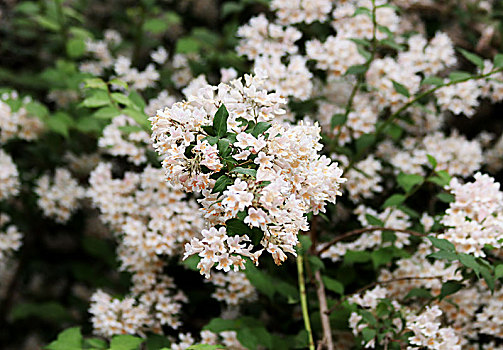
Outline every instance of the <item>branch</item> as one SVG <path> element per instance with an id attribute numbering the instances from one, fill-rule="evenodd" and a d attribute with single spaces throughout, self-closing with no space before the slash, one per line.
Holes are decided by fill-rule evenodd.
<path id="1" fill-rule="evenodd" d="M 317 294 L 319 302 L 320 311 L 320 315 L 323 333 L 323 340 L 319 343 L 318 347 L 320 350 L 325 343 L 327 350 L 332 350 L 334 349 L 332 337 L 332 333 L 328 311 L 327 301 L 325 292 L 325 288 L 323 282 L 320 271 L 318 269 L 315 273 L 315 277 L 317 284 Z"/>
<path id="2" fill-rule="evenodd" d="M 315 350 L 312 331 L 310 323 L 306 292 L 304 275 L 303 266 L 303 255 L 299 252 L 297 256 L 298 281 L 299 286 L 299 290 L 301 305 L 305 328 L 308 334 L 309 344 L 309 350 Z"/>
<path id="3" fill-rule="evenodd" d="M 377 231 L 389 231 L 401 233 L 406 233 L 418 237 L 425 237 L 426 235 L 415 231 L 404 229 L 391 228 L 381 227 L 368 227 L 364 228 L 352 230 L 345 233 L 336 237 L 332 240 L 330 242 L 326 243 L 318 250 L 317 255 L 320 255 L 327 250 L 333 245 L 340 241 L 353 236 L 359 235 L 363 233 Z"/>
<path id="4" fill-rule="evenodd" d="M 328 315 L 336 309 L 346 300 L 352 295 L 359 294 L 367 290 L 379 285 L 383 285 L 401 281 L 418 280 L 444 279 L 444 276 L 408 276 L 406 277 L 396 278 L 383 281 L 375 281 L 359 289 L 353 293 L 347 295 L 340 299 L 338 303 L 332 306 L 326 313 Z"/>

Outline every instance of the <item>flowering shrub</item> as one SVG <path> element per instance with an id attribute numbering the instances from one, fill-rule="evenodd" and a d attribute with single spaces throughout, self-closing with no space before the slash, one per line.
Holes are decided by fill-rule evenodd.
<path id="1" fill-rule="evenodd" d="M 148 350 L 219 349 L 503 349 L 502 302 L 503 255 L 502 122 L 497 118 L 503 98 L 502 5 L 496 1 L 315 0 L 245 0 L 127 1 L 10 0 L 1 3 L 0 88 L 0 343 L 6 349 L 72 349 Z"/>

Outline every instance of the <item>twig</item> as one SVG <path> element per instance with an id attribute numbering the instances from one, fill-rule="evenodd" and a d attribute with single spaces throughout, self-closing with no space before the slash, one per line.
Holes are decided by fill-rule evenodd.
<path id="1" fill-rule="evenodd" d="M 426 235 L 418 232 L 406 229 L 402 229 L 382 227 L 367 227 L 365 228 L 357 229 L 349 231 L 343 234 L 336 237 L 329 242 L 325 244 L 318 250 L 317 255 L 320 255 L 327 250 L 333 245 L 338 242 L 350 237 L 364 233 L 368 232 L 379 231 L 389 231 L 401 233 L 406 233 L 418 237 L 425 237 Z"/>
<path id="2" fill-rule="evenodd" d="M 327 350 L 333 350 L 333 346 L 332 333 L 329 317 L 327 313 L 328 309 L 326 296 L 324 284 L 319 269 L 315 273 L 315 277 L 317 284 L 317 294 L 319 302 L 321 323 L 323 332 L 323 338 L 318 347 L 325 345 Z"/>
<path id="3" fill-rule="evenodd" d="M 297 256 L 297 260 L 298 280 L 299 290 L 301 305 L 305 328 L 308 334 L 309 344 L 309 350 L 315 350 L 313 336 L 310 323 L 306 292 L 304 275 L 303 262 L 303 255 L 299 252 Z"/>

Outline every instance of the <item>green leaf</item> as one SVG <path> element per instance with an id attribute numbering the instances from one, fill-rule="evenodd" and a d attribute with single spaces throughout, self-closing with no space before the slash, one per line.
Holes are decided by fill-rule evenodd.
<path id="1" fill-rule="evenodd" d="M 407 299 L 415 297 L 427 299 L 429 299 L 433 298 L 432 294 L 427 289 L 421 288 L 413 288 L 405 297 L 404 299 Z"/>
<path id="2" fill-rule="evenodd" d="M 111 98 L 116 102 L 126 106 L 132 106 L 133 104 L 133 103 L 128 97 L 123 94 L 118 92 L 115 92 L 110 94 Z"/>
<path id="3" fill-rule="evenodd" d="M 200 261 L 200 257 L 197 255 L 192 255 L 183 261 L 183 265 L 190 269 L 191 270 L 195 271 L 199 271 L 199 269 L 197 267 Z"/>
<path id="4" fill-rule="evenodd" d="M 64 137 L 68 137 L 69 135 L 68 131 L 71 125 L 72 126 L 73 125 L 73 121 L 69 115 L 63 112 L 57 112 L 49 118 L 46 122 L 46 124 L 50 130 L 51 130 L 64 136 Z"/>
<path id="5" fill-rule="evenodd" d="M 375 134 L 363 134 L 363 135 L 359 137 L 356 141 L 356 149 L 359 154 L 374 144 L 376 138 Z"/>
<path id="6" fill-rule="evenodd" d="M 130 335 L 118 335 L 113 337 L 110 343 L 110 347 L 109 350 L 134 350 L 138 349 L 140 345 L 144 342 L 144 339 Z"/>
<path id="7" fill-rule="evenodd" d="M 102 107 L 103 106 L 111 105 L 111 102 L 107 92 L 105 91 L 94 91 L 89 97 L 85 98 L 81 105 L 82 106 L 90 108 Z"/>
<path id="8" fill-rule="evenodd" d="M 485 68 L 484 67 L 484 62 L 482 58 L 475 54 L 467 51 L 461 48 L 458 48 L 458 51 L 468 60 L 475 65 L 481 69 Z"/>
<path id="9" fill-rule="evenodd" d="M 503 54 L 496 54 L 494 58 L 494 63 L 493 63 L 495 68 L 503 68 Z"/>
<path id="10" fill-rule="evenodd" d="M 422 80 L 421 85 L 426 85 L 426 84 L 430 85 L 439 86 L 444 85 L 444 80 L 441 78 L 434 76 L 429 76 Z"/>
<path id="11" fill-rule="evenodd" d="M 465 266 L 472 269 L 479 278 L 481 270 L 479 264 L 473 256 L 468 254 L 463 253 L 459 253 L 461 254 L 458 254 L 459 261 Z"/>
<path id="12" fill-rule="evenodd" d="M 370 253 L 372 262 L 374 267 L 374 269 L 376 269 L 382 265 L 385 265 L 392 261 L 393 257 L 392 251 L 391 254 L 389 250 L 390 249 L 383 248 L 385 249 L 381 249 L 375 250 Z"/>
<path id="13" fill-rule="evenodd" d="M 252 133 L 253 136 L 257 138 L 260 135 L 265 133 L 271 126 L 271 124 L 267 122 L 258 122 L 253 129 L 251 133 Z"/>
<path id="14" fill-rule="evenodd" d="M 387 207 L 393 206 L 397 206 L 401 204 L 405 201 L 406 197 L 404 195 L 400 194 L 394 194 L 388 198 L 384 203 L 382 206 L 383 209 Z"/>
<path id="15" fill-rule="evenodd" d="M 221 175 L 216 181 L 214 186 L 212 190 L 212 193 L 222 193 L 227 187 L 229 185 L 233 183 L 233 180 L 229 177 L 225 175 Z"/>
<path id="16" fill-rule="evenodd" d="M 458 260 L 458 256 L 457 253 L 450 251 L 441 250 L 428 255 L 429 258 L 433 258 L 443 260 L 454 261 Z"/>
<path id="17" fill-rule="evenodd" d="M 251 262 L 252 261 L 247 261 L 246 265 L 246 269 L 244 271 L 246 276 L 252 285 L 259 291 L 267 296 L 272 300 L 275 293 L 274 280 L 265 272 L 255 267 Z"/>
<path id="18" fill-rule="evenodd" d="M 383 227 L 384 225 L 383 221 L 382 221 L 374 216 L 370 214 L 365 214 L 365 217 L 367 221 L 370 225 L 375 226 Z"/>
<path id="19" fill-rule="evenodd" d="M 332 129 L 336 127 L 337 126 L 344 125 L 347 120 L 347 116 L 344 114 L 334 114 L 331 119 L 331 127 Z"/>
<path id="20" fill-rule="evenodd" d="M 327 276 L 322 276 L 322 279 L 324 284 L 326 288 L 327 289 L 331 291 L 339 294 L 342 295 L 344 294 L 344 285 L 338 281 L 334 279 Z"/>
<path id="21" fill-rule="evenodd" d="M 55 341 L 51 342 L 50 344 L 45 347 L 45 349 L 52 350 L 82 350 L 82 344 L 83 338 L 81 332 L 80 327 L 74 327 L 65 330 L 60 333 Z"/>
<path id="22" fill-rule="evenodd" d="M 365 65 L 352 65 L 354 66 L 350 66 L 346 72 L 345 75 L 349 75 L 351 74 L 356 75 L 365 73 L 368 69 L 369 68 Z"/>
<path id="23" fill-rule="evenodd" d="M 215 114 L 213 121 L 213 127 L 216 133 L 216 136 L 220 138 L 225 136 L 227 132 L 227 121 L 229 114 L 225 106 L 225 105 L 222 104 Z"/>
<path id="24" fill-rule="evenodd" d="M 361 331 L 362 333 L 363 338 L 366 343 L 373 339 L 376 335 L 377 334 L 376 330 L 366 327 Z"/>
<path id="25" fill-rule="evenodd" d="M 230 142 L 229 140 L 224 138 L 225 139 L 222 139 L 218 140 L 218 150 L 221 157 L 225 157 L 229 155 L 231 151 L 230 147 L 229 149 Z"/>
<path id="26" fill-rule="evenodd" d="M 123 113 L 129 116 L 135 120 L 139 125 L 143 127 L 144 130 L 149 131 L 150 131 L 150 123 L 148 119 L 148 116 L 142 111 L 138 111 L 134 109 L 130 108 L 124 108 Z"/>
<path id="27" fill-rule="evenodd" d="M 455 199 L 453 195 L 448 193 L 438 193 L 436 196 L 439 200 L 445 203 L 450 203 L 455 201 Z"/>
<path id="28" fill-rule="evenodd" d="M 431 242 L 433 246 L 441 250 L 455 252 L 455 247 L 452 243 L 445 239 L 440 239 L 433 236 L 427 236 L 427 237 Z"/>
<path id="29" fill-rule="evenodd" d="M 195 39 L 191 37 L 182 37 L 184 38 L 180 38 L 176 43 L 175 53 L 179 53 L 185 53 L 183 54 L 198 52 L 200 48 L 200 46 L 199 42 Z"/>
<path id="30" fill-rule="evenodd" d="M 435 169 L 437 165 L 437 161 L 436 160 L 432 155 L 428 154 L 427 155 L 426 154 L 428 161 L 432 167 L 434 169 Z"/>
<path id="31" fill-rule="evenodd" d="M 117 116 L 121 113 L 120 110 L 113 106 L 108 106 L 106 107 L 102 107 L 92 114 L 94 118 L 95 117 L 101 119 L 111 119 Z"/>
<path id="32" fill-rule="evenodd" d="M 86 45 L 83 39 L 79 38 L 71 38 L 66 44 L 66 51 L 69 57 L 76 58 L 82 57 L 85 54 L 86 50 Z"/>
<path id="33" fill-rule="evenodd" d="M 397 181 L 400 187 L 402 187 L 407 193 L 411 191 L 414 186 L 421 184 L 424 182 L 424 178 L 422 176 L 414 174 L 408 174 L 400 173 L 397 177 Z"/>
<path id="34" fill-rule="evenodd" d="M 248 175 L 255 177 L 256 177 L 257 170 L 253 169 L 240 167 L 237 167 L 233 169 L 232 172 Z"/>
<path id="35" fill-rule="evenodd" d="M 297 253 L 303 255 L 307 252 L 308 252 L 312 245 L 312 242 L 309 236 L 305 234 L 299 234 L 298 237 L 300 243 L 300 247 L 298 244 L 296 251 L 297 249 Z"/>
<path id="36" fill-rule="evenodd" d="M 495 278 L 498 279 L 502 277 L 503 277 L 503 264 L 502 264 L 495 266 Z"/>
<path id="37" fill-rule="evenodd" d="M 353 251 L 349 250 L 351 251 L 347 251 L 344 257 L 344 262 L 345 264 L 364 263 L 370 261 L 371 259 L 370 253 L 366 251 Z"/>
<path id="38" fill-rule="evenodd" d="M 307 261 L 308 261 L 311 267 L 312 271 L 317 271 L 325 268 L 323 261 L 318 257 L 313 255 L 308 255 L 307 257 Z"/>
<path id="39" fill-rule="evenodd" d="M 439 298 L 441 300 L 447 296 L 451 295 L 455 293 L 460 290 L 463 286 L 464 285 L 460 282 L 451 280 L 444 283 L 442 286 Z"/>
<path id="40" fill-rule="evenodd" d="M 193 345 L 187 348 L 187 350 L 212 350 L 225 349 L 226 347 L 222 345 L 218 345 L 200 344 L 196 344 L 198 345 Z"/>
<path id="41" fill-rule="evenodd" d="M 410 97 L 410 94 L 408 90 L 405 86 L 400 83 L 396 82 L 397 81 L 392 80 L 393 85 L 396 92 L 408 98 Z"/>
<path id="42" fill-rule="evenodd" d="M 89 79 L 85 79 L 84 82 L 84 86 L 85 88 L 98 89 L 106 91 L 108 90 L 107 87 L 106 83 L 101 79 L 99 78 L 91 78 Z"/>
<path id="43" fill-rule="evenodd" d="M 84 348 L 86 349 L 90 348 L 92 349 L 96 349 L 103 350 L 108 348 L 108 346 L 107 342 L 101 339 L 97 338 L 89 338 L 84 340 Z"/>
<path id="44" fill-rule="evenodd" d="M 440 171 L 436 172 L 436 176 L 431 176 L 433 177 L 428 178 L 428 181 L 436 184 L 439 186 L 444 187 L 449 184 L 451 180 L 451 176 L 445 171 L 441 170 L 443 171 Z"/>
<path id="45" fill-rule="evenodd" d="M 119 86 L 127 90 L 128 88 L 128 84 L 124 81 L 116 78 L 109 81 L 109 84 Z"/>
<path id="46" fill-rule="evenodd" d="M 169 23 L 162 19 L 155 18 L 151 18 L 151 19 L 146 20 L 143 26 L 143 29 L 154 34 L 157 34 L 165 32 L 169 27 Z"/>
<path id="47" fill-rule="evenodd" d="M 226 224 L 227 234 L 230 235 L 238 235 L 242 236 L 243 235 L 249 235 L 252 233 L 252 229 L 241 220 L 237 218 L 233 218 L 226 221 L 225 226 Z"/>
<path id="48" fill-rule="evenodd" d="M 467 80 L 471 78 L 473 76 L 469 73 L 460 71 L 454 71 L 449 74 L 449 78 L 451 82 L 459 82 Z"/>

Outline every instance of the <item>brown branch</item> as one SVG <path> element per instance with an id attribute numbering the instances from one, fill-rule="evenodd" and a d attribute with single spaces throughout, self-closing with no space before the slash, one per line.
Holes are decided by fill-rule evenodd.
<path id="1" fill-rule="evenodd" d="M 362 234 L 367 232 L 380 231 L 389 231 L 401 233 L 406 233 L 418 237 L 425 237 L 426 235 L 418 232 L 406 229 L 389 228 L 383 227 L 366 227 L 368 228 L 355 229 L 342 234 L 336 237 L 327 243 L 326 243 L 318 250 L 317 255 L 320 255 L 327 250 L 333 245 L 338 242 L 350 237 Z"/>
<path id="2" fill-rule="evenodd" d="M 340 299 L 338 303 L 332 306 L 326 313 L 328 315 L 336 309 L 349 297 L 353 295 L 362 293 L 362 292 L 379 285 L 383 285 L 401 281 L 416 280 L 422 280 L 441 279 L 446 276 L 406 276 L 408 277 L 395 278 L 383 281 L 375 281 L 362 287 L 353 293 L 347 295 Z"/>
<path id="3" fill-rule="evenodd" d="M 317 294 L 319 302 L 321 323 L 323 332 L 323 338 L 318 346 L 321 350 L 325 344 L 327 350 L 332 350 L 334 349 L 332 337 L 332 332 L 331 328 L 330 321 L 327 311 L 328 311 L 327 301 L 325 292 L 325 288 L 319 269 L 315 273 L 315 277 L 317 284 Z"/>

